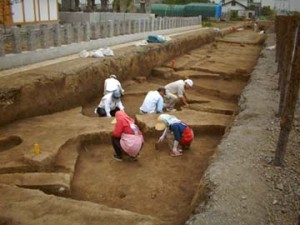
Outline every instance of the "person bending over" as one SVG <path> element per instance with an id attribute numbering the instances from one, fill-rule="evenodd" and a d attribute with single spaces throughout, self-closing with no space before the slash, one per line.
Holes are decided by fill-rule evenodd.
<path id="1" fill-rule="evenodd" d="M 95 110 L 95 113 L 99 115 L 99 117 L 110 117 L 115 116 L 115 113 L 120 110 L 124 111 L 124 107 L 121 101 L 121 94 L 119 90 L 115 90 L 114 92 L 110 93 L 107 94 L 103 96 L 99 104 Z"/>
<path id="2" fill-rule="evenodd" d="M 194 135 L 192 129 L 186 124 L 175 117 L 175 116 L 167 114 L 161 114 L 158 118 L 158 122 L 156 123 L 155 128 L 157 130 L 164 130 L 163 134 L 162 134 L 157 143 L 159 143 L 166 139 L 171 149 L 170 156 L 178 156 L 182 155 L 183 150 L 189 149 L 192 142 L 194 138 Z M 169 137 L 167 133 L 172 133 L 174 137 Z"/>
<path id="3" fill-rule="evenodd" d="M 185 93 L 185 90 L 193 87 L 193 81 L 189 79 L 185 79 L 187 80 L 178 80 L 174 82 L 170 83 L 165 86 L 166 90 L 166 94 L 165 99 L 166 97 L 166 104 L 163 106 L 165 107 L 167 111 L 176 111 L 174 108 L 175 105 L 178 100 L 181 100 L 186 108 L 187 107 L 189 106 L 188 101 L 188 99 Z"/>
<path id="4" fill-rule="evenodd" d="M 116 122 L 114 130 L 111 137 L 112 143 L 115 153 L 113 156 L 115 159 L 121 161 L 123 158 L 123 154 L 126 154 L 133 159 L 137 159 L 138 156 L 143 146 L 144 140 L 143 136 L 137 125 L 135 124 L 134 120 L 127 115 L 124 111 L 118 111 L 115 116 Z"/>
<path id="5" fill-rule="evenodd" d="M 116 90 L 120 90 L 121 94 L 124 95 L 124 89 L 123 89 L 121 84 L 117 78 L 117 76 L 113 74 L 108 77 L 110 78 L 107 78 L 104 82 L 104 93 L 102 94 L 107 95 L 105 94 L 110 93 Z"/>

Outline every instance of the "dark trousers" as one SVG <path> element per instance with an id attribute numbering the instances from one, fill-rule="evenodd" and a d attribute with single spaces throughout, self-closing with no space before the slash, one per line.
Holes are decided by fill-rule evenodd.
<path id="1" fill-rule="evenodd" d="M 97 115 L 98 113 L 99 117 L 106 117 L 106 115 L 107 117 L 106 112 L 104 108 L 99 108 L 98 106 L 97 111 Z M 116 112 L 121 110 L 117 107 L 115 109 L 110 111 L 111 116 L 113 116 L 114 117 Z"/>
<path id="2" fill-rule="evenodd" d="M 116 155 L 122 157 L 122 152 L 123 150 L 120 144 L 120 139 L 122 138 L 113 137 L 112 135 L 111 139 L 114 150 Z"/>

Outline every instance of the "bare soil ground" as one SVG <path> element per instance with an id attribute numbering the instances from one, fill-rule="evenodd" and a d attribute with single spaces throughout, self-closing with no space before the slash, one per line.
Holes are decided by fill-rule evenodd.
<path id="1" fill-rule="evenodd" d="M 109 138 L 113 127 L 109 118 L 97 118 L 93 112 L 99 100 L 86 102 L 82 107 L 43 116 L 29 118 L 1 127 L 1 143 L 7 147 L 0 148 L 0 197 L 5 200 L 0 203 L 0 219 L 7 224 L 51 224 L 55 223 L 66 224 L 98 224 L 179 225 L 185 223 L 196 225 L 205 224 L 293 224 L 299 206 L 295 199 L 299 199 L 299 151 L 299 134 L 293 132 L 287 158 L 287 166 L 283 168 L 276 168 L 270 163 L 274 152 L 279 122 L 275 117 L 277 97 L 274 63 L 274 52 L 265 52 L 260 55 L 261 45 L 245 44 L 245 41 L 259 41 L 261 37 L 251 31 L 242 31 L 227 36 L 228 42 L 222 41 L 203 46 L 175 59 L 176 67 L 170 68 L 170 61 L 157 70 L 159 75 L 152 76 L 148 79 L 130 79 L 124 82 L 125 94 L 123 101 L 126 112 L 135 117 L 144 132 L 146 142 L 141 157 L 136 161 L 127 160 L 119 162 L 112 159 L 112 149 Z M 187 93 L 191 104 L 191 108 L 183 108 L 178 105 L 174 115 L 190 124 L 195 131 L 196 137 L 192 147 L 181 157 L 172 158 L 168 154 L 167 144 L 157 151 L 154 147 L 154 143 L 159 135 L 153 128 L 157 115 L 136 115 L 147 91 L 155 89 L 174 80 L 189 78 L 194 80 L 194 88 Z M 33 155 L 33 143 L 39 143 L 41 147 L 41 155 Z M 262 61 L 255 69 L 248 86 L 247 82 L 259 56 Z M 240 109 L 237 102 L 242 91 L 243 93 L 240 103 L 241 113 L 235 118 Z M 47 194 L 34 190 L 28 190 L 23 188 L 39 189 Z M 165 69 L 171 70 L 172 76 L 169 76 Z M 18 184 L 18 188 L 4 185 Z"/>
<path id="2" fill-rule="evenodd" d="M 280 120 L 275 116 L 278 110 L 279 99 L 277 65 L 275 61 L 275 52 L 264 49 L 253 72 L 249 83 L 243 91 L 239 103 L 241 111 L 236 118 L 230 131 L 220 144 L 214 161 L 206 172 L 205 181 L 211 188 L 211 193 L 208 201 L 200 205 L 195 214 L 186 224 L 200 225 L 207 224 L 211 225 L 218 224 L 274 224 L 279 225 L 298 224 L 300 188 L 299 161 L 300 137 L 299 128 L 300 108 L 298 104 L 294 129 L 291 131 L 284 167 L 275 167 L 273 163 L 280 127 Z M 268 34 L 268 38 L 265 46 L 275 45 L 275 37 L 272 32 Z"/>

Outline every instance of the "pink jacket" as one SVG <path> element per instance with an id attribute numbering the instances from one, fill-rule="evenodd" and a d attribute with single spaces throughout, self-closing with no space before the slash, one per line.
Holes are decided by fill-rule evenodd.
<path id="1" fill-rule="evenodd" d="M 121 138 L 120 143 L 122 148 L 128 155 L 132 157 L 136 157 L 140 151 L 142 147 L 142 145 L 144 141 L 143 136 L 139 134 L 137 135 L 133 134 L 129 134 L 123 133 L 121 136 Z"/>

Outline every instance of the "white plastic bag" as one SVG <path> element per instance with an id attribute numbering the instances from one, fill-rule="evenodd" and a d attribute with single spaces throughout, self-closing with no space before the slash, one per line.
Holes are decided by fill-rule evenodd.
<path id="1" fill-rule="evenodd" d="M 90 56 L 88 55 L 90 55 L 88 51 L 84 50 L 80 52 L 79 55 L 81 58 L 86 58 Z"/>
<path id="2" fill-rule="evenodd" d="M 108 48 L 104 49 L 102 49 L 102 52 L 104 56 L 114 56 L 114 53 L 112 49 Z"/>
<path id="3" fill-rule="evenodd" d="M 101 50 L 102 49 L 98 49 L 98 50 L 91 52 L 92 53 L 91 56 L 97 58 L 105 57 L 104 56 L 104 55 Z"/>

